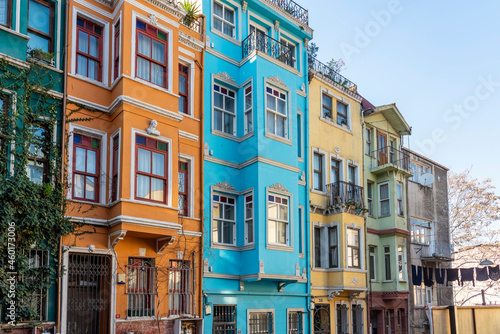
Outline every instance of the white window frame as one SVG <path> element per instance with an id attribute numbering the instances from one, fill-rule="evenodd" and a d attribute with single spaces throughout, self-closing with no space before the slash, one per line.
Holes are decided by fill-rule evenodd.
<path id="1" fill-rule="evenodd" d="M 337 181 L 345 181 L 345 174 L 346 170 L 345 165 L 345 159 L 337 154 L 334 154 L 330 153 L 329 161 L 328 165 L 329 169 L 328 176 L 329 174 L 329 183 L 333 183 L 332 170 L 332 160 L 335 160 L 339 162 L 339 180 Z"/>
<path id="2" fill-rule="evenodd" d="M 112 87 L 122 76 L 122 72 L 120 71 L 123 59 L 123 53 L 120 53 L 118 68 L 118 73 L 116 73 L 114 73 L 114 61 L 116 53 L 121 51 L 122 44 L 123 30 L 123 25 L 122 16 L 121 12 L 120 12 L 117 18 L 114 20 L 112 30 L 112 39 L 113 37 L 112 46 L 112 53 L 111 58 L 113 66 L 112 65 L 113 70 L 112 71 L 112 79 L 114 78 L 116 74 L 116 79 L 112 80 L 111 85 Z M 119 23 L 120 34 L 118 46 L 118 50 L 115 49 L 115 45 L 114 40 L 115 39 L 116 27 L 117 23 Z"/>
<path id="3" fill-rule="evenodd" d="M 247 84 L 242 87 L 243 93 L 243 99 L 244 121 L 244 135 L 254 133 L 255 129 L 255 123 L 254 118 L 255 120 L 254 105 L 254 95 L 255 93 L 254 88 L 252 80 L 251 82 Z M 251 96 L 251 104 L 250 108 L 247 109 L 246 103 L 246 99 L 247 95 L 252 95 Z M 250 114 L 250 117 L 252 121 L 252 127 L 250 130 L 248 127 L 248 119 L 247 115 Z M 249 87 L 251 88 L 251 92 L 248 94 L 244 91 Z"/>
<path id="4" fill-rule="evenodd" d="M 413 176 L 409 178 L 409 180 L 418 183 L 420 183 L 420 178 L 423 174 L 428 173 L 432 173 L 432 167 L 426 164 L 412 160 L 410 160 L 410 170 L 413 174 Z M 432 185 L 428 186 L 432 188 Z"/>
<path id="5" fill-rule="evenodd" d="M 364 268 L 364 254 L 363 231 L 362 227 L 354 224 L 347 224 L 345 227 L 344 233 L 345 237 L 345 267 L 350 269 L 351 270 L 363 270 Z M 350 229 L 357 230 L 359 234 L 359 268 L 357 267 L 350 267 L 349 264 L 348 257 L 349 253 L 348 236 L 348 229 Z"/>
<path id="6" fill-rule="evenodd" d="M 301 42 L 294 39 L 288 35 L 287 34 L 283 34 L 280 29 L 279 40 L 279 41 L 287 46 L 289 45 L 293 45 L 295 49 L 295 54 L 292 54 L 293 68 L 297 69 L 300 73 L 301 69 L 299 55 L 300 45 L 301 47 Z M 282 42 L 284 41 L 285 43 Z"/>
<path id="7" fill-rule="evenodd" d="M 314 250 L 312 255 L 313 259 L 312 265 L 314 270 L 329 271 L 334 271 L 338 270 L 342 268 L 341 257 L 340 232 L 341 234 L 340 225 L 338 222 L 334 222 L 327 224 L 322 224 L 318 222 L 314 222 L 313 225 L 313 236 L 312 234 L 313 250 L 316 244 L 316 237 L 314 231 L 315 227 L 320 229 L 320 258 L 321 266 L 316 268 L 316 256 Z M 337 228 L 337 241 L 336 239 L 337 247 L 337 267 L 330 267 L 329 260 L 330 243 L 329 242 L 329 228 Z"/>
<path id="8" fill-rule="evenodd" d="M 273 193 L 269 193 L 266 197 L 266 201 L 267 205 L 266 209 L 267 217 L 266 222 L 267 220 L 267 228 L 268 236 L 267 240 L 268 244 L 273 245 L 285 246 L 285 247 L 290 245 L 290 233 L 291 235 L 290 227 L 291 223 L 290 218 L 291 214 L 290 199 L 286 196 L 277 194 Z M 286 223 L 285 236 L 285 244 L 279 243 L 276 240 L 272 241 L 269 239 L 270 237 L 269 233 L 270 227 L 269 206 L 271 202 L 277 205 L 283 205 L 285 204 L 274 202 L 269 201 L 269 196 L 279 197 L 281 200 L 285 199 L 287 200 L 288 216 L 286 221 L 278 218 L 274 219 L 279 223 Z M 275 227 L 276 235 L 278 230 L 276 225 Z M 278 212 L 279 214 L 279 209 Z"/>
<path id="9" fill-rule="evenodd" d="M 94 129 L 71 123 L 69 123 L 68 130 L 69 136 L 70 134 L 68 149 L 68 170 L 67 168 L 68 183 L 70 186 L 67 191 L 67 199 L 74 201 L 87 203 L 88 202 L 80 199 L 76 200 L 72 199 L 73 187 L 73 158 L 74 154 L 73 135 L 75 133 L 86 135 L 100 140 L 100 159 L 99 164 L 100 168 L 99 177 L 99 185 L 98 189 L 99 193 L 99 201 L 95 202 L 89 201 L 88 203 L 99 204 L 105 205 L 107 201 L 106 194 L 106 185 L 107 177 L 106 173 L 107 167 L 107 133 L 99 130 Z"/>
<path id="10" fill-rule="evenodd" d="M 212 103 L 211 108 L 212 132 L 225 136 L 236 137 L 237 135 L 238 113 L 238 96 L 237 90 L 230 88 L 224 83 L 222 84 L 218 82 L 213 81 L 211 88 L 211 99 Z M 214 94 L 216 93 L 214 89 L 214 85 L 218 85 L 218 86 L 234 93 L 234 105 L 235 111 L 233 119 L 233 133 L 228 133 L 222 130 L 215 129 L 215 111 Z M 222 114 L 222 124 L 224 124 L 223 117 L 225 113 L 231 114 L 227 111 L 225 109 L 217 108 Z"/>
<path id="11" fill-rule="evenodd" d="M 298 220 L 299 226 L 299 240 L 300 246 L 299 244 L 299 249 L 301 252 L 299 251 L 299 256 L 300 258 L 304 258 L 305 254 L 305 235 L 304 208 L 303 206 L 299 204 L 298 207 L 298 216 L 299 222 Z"/>
<path id="12" fill-rule="evenodd" d="M 391 216 L 391 212 L 390 193 L 390 186 L 389 182 L 382 182 L 377 185 L 378 189 L 378 209 L 379 217 L 387 217 Z M 382 203 L 383 201 L 387 201 L 389 206 L 389 213 L 387 214 L 382 215 Z M 388 197 L 383 199 L 381 197 L 381 187 L 385 185 L 387 185 L 388 189 Z"/>
<path id="13" fill-rule="evenodd" d="M 367 202 L 368 206 L 367 209 L 369 209 L 368 214 L 369 217 L 374 217 L 375 215 L 375 208 L 373 204 L 374 200 L 374 193 L 375 183 L 370 181 L 367 181 L 367 186 L 366 190 Z M 370 192 L 368 190 L 370 185 L 371 189 L 371 195 Z M 371 211 L 370 209 L 371 206 Z"/>
<path id="14" fill-rule="evenodd" d="M 167 53 L 167 64 L 165 64 L 167 68 L 166 83 L 166 88 L 155 84 L 137 77 L 136 61 L 137 55 L 136 49 L 137 43 L 137 20 L 139 19 L 149 24 L 150 20 L 149 18 L 135 11 L 132 11 L 132 30 L 131 53 L 131 76 L 132 80 L 159 90 L 173 94 L 173 72 L 174 74 L 173 65 L 173 43 L 174 35 L 172 29 L 158 22 L 155 26 L 167 35 L 167 42 L 166 44 L 167 50 L 164 51 Z"/>
<path id="15" fill-rule="evenodd" d="M 72 12 L 71 53 L 70 74 L 79 79 L 101 86 L 108 87 L 110 81 L 109 78 L 109 60 L 110 24 L 109 22 L 101 19 L 73 5 Z M 82 17 L 103 27 L 102 38 L 102 57 L 101 61 L 102 67 L 102 71 L 101 75 L 102 81 L 95 80 L 76 73 L 77 51 L 77 18 L 78 16 Z"/>
<path id="16" fill-rule="evenodd" d="M 420 218 L 410 217 L 410 223 L 411 237 L 410 239 L 411 243 L 427 246 L 433 246 L 433 230 L 434 226 L 432 221 L 428 221 Z M 422 230 L 424 233 L 424 242 L 421 241 L 420 233 Z M 419 237 L 417 241 L 416 235 L 416 231 L 414 230 L 419 230 Z"/>
<path id="17" fill-rule="evenodd" d="M 384 282 L 389 282 L 393 280 L 392 278 L 392 274 L 391 255 L 391 249 L 390 245 L 385 245 L 383 246 L 384 252 Z M 389 269 L 390 278 L 387 278 L 387 263 L 390 263 L 389 264 L 390 268 Z M 386 260 L 386 256 L 389 255 L 389 261 L 387 262 Z M 386 252 L 386 248 L 390 249 L 389 250 L 389 252 Z"/>
<path id="18" fill-rule="evenodd" d="M 188 81 L 188 90 L 189 88 L 188 97 L 188 112 L 187 116 L 195 117 L 194 116 L 194 93 L 195 85 L 194 87 L 195 77 L 195 73 L 196 69 L 194 61 L 180 55 L 178 57 L 178 62 L 188 67 L 189 68 Z"/>
<path id="19" fill-rule="evenodd" d="M 187 162 L 188 164 L 188 206 L 189 204 L 188 211 L 188 216 L 184 218 L 194 218 L 194 205 L 195 177 L 194 167 L 195 161 L 195 157 L 183 153 L 179 153 L 179 161 Z"/>
<path id="20" fill-rule="evenodd" d="M 312 184 L 311 191 L 313 192 L 321 194 L 325 194 L 326 192 L 327 176 L 326 159 L 328 156 L 327 152 L 326 152 L 319 148 L 312 148 L 311 152 L 312 156 L 311 158 L 312 164 L 311 163 L 312 173 L 312 179 L 311 186 Z M 316 167 L 315 160 L 315 154 L 317 154 L 321 156 L 321 169 L 322 173 L 320 182 L 322 183 L 320 185 L 322 189 L 316 189 L 315 184 L 315 172 L 317 165 Z M 331 173 L 331 169 L 330 167 L 330 171 Z"/>
<path id="21" fill-rule="evenodd" d="M 372 156 L 373 148 L 373 128 L 367 127 L 365 129 L 365 154 L 371 157 Z M 369 136 L 368 134 L 369 131 Z M 369 147 L 369 151 L 368 149 Z"/>
<path id="22" fill-rule="evenodd" d="M 346 323 L 347 332 L 345 333 L 349 333 L 350 327 L 350 314 L 349 314 L 351 310 L 349 303 L 345 301 L 335 301 L 334 306 L 334 315 L 333 320 L 334 318 L 334 326 L 330 326 L 331 328 L 334 327 L 335 329 L 335 333 L 337 333 L 341 332 L 338 328 L 337 310 L 337 306 L 347 306 L 346 319 Z"/>
<path id="23" fill-rule="evenodd" d="M 291 95 L 289 90 L 272 84 L 266 81 L 264 88 L 265 114 L 265 134 L 266 136 L 286 143 L 290 145 L 291 131 L 290 127 L 291 119 L 291 100 L 290 102 Z M 286 105 L 285 109 L 286 111 L 286 115 L 282 115 L 277 111 L 270 110 L 267 106 L 267 88 L 270 88 L 279 92 L 285 94 L 286 100 Z M 284 136 L 281 136 L 274 133 L 268 131 L 267 126 L 267 115 L 268 111 L 272 113 L 276 120 L 276 117 L 285 117 L 284 127 Z M 276 131 L 276 126 L 274 130 Z"/>
<path id="24" fill-rule="evenodd" d="M 300 117 L 300 122 L 299 126 L 298 131 L 300 131 L 300 141 L 298 141 L 298 152 L 300 152 L 300 154 L 298 154 L 298 159 L 299 163 L 304 161 L 304 149 L 305 151 L 304 144 L 304 117 L 302 112 L 298 109 L 297 110 L 297 122 Z"/>
<path id="25" fill-rule="evenodd" d="M 131 128 L 131 156 L 130 171 L 131 175 L 130 186 L 130 201 L 135 203 L 139 203 L 149 205 L 164 207 L 174 209 L 178 209 L 172 207 L 173 198 L 172 181 L 172 153 L 173 149 L 172 144 L 172 139 L 162 136 L 153 136 L 149 135 L 146 131 L 134 128 Z M 150 201 L 145 200 L 145 201 L 135 198 L 136 179 L 135 159 L 136 153 L 136 134 L 154 139 L 162 142 L 167 143 L 167 160 L 167 189 L 166 187 L 167 195 L 167 199 L 166 203 L 154 203 Z"/>
<path id="26" fill-rule="evenodd" d="M 108 203 L 115 203 L 120 201 L 120 180 L 121 174 L 120 170 L 121 164 L 121 149 L 122 143 L 121 128 L 120 128 L 110 136 L 110 151 L 109 155 L 110 159 L 109 172 L 109 181 L 110 179 L 108 190 L 109 196 Z M 112 201 L 112 190 L 113 168 L 114 161 L 113 152 L 113 142 L 116 137 L 118 137 L 118 152 L 117 175 L 117 199 L 114 201 Z"/>
<path id="27" fill-rule="evenodd" d="M 238 195 L 229 194 L 215 190 L 211 192 L 210 203 L 210 237 L 212 245 L 216 246 L 229 247 L 237 247 L 237 224 L 238 218 L 237 220 L 238 208 Z M 215 219 L 213 215 L 213 195 L 219 196 L 223 196 L 228 198 L 232 198 L 234 201 L 234 210 L 233 233 L 233 240 L 232 244 L 220 242 L 215 242 L 213 239 L 214 221 Z"/>
<path id="28" fill-rule="evenodd" d="M 302 318 L 302 333 L 306 334 L 305 329 L 305 324 L 304 309 L 302 308 L 287 308 L 287 319 L 286 323 L 287 333 L 290 334 L 290 330 L 292 330 L 289 328 L 290 320 L 289 322 L 290 313 L 294 313 L 299 312 Z"/>
<path id="29" fill-rule="evenodd" d="M 377 246 L 375 245 L 369 245 L 369 267 L 368 269 L 371 269 L 372 267 L 371 259 L 373 258 L 373 268 L 374 278 L 371 278 L 370 275 L 370 270 L 368 272 L 368 280 L 369 278 L 371 282 L 377 281 Z M 370 248 L 373 248 L 374 250 L 375 251 L 371 252 Z"/>
<path id="30" fill-rule="evenodd" d="M 216 34 L 224 38 L 232 40 L 236 40 L 237 32 L 237 23 L 239 20 L 239 12 L 238 8 L 233 7 L 221 1 L 217 1 L 213 0 L 211 3 L 212 8 L 211 23 L 211 31 Z M 215 3 L 223 7 L 223 16 L 225 7 L 234 12 L 234 18 L 235 22 L 231 22 L 227 21 L 224 17 L 221 17 L 217 15 L 217 19 L 221 21 L 222 27 L 222 31 L 215 29 L 214 23 L 216 14 L 213 8 Z M 227 24 L 233 27 L 233 36 L 230 36 L 224 33 L 224 24 Z"/>
<path id="31" fill-rule="evenodd" d="M 337 95 L 331 90 L 323 87 L 322 86 L 320 90 L 321 94 L 321 101 L 320 116 L 320 120 L 327 122 L 327 123 L 345 131 L 352 134 L 351 118 L 351 103 L 347 99 L 342 96 Z M 343 126 L 337 123 L 337 103 L 339 102 L 346 105 L 347 126 Z M 324 117 L 323 112 L 323 95 L 329 96 L 332 100 L 332 118 L 328 118 Z"/>
<path id="32" fill-rule="evenodd" d="M 407 269 L 406 250 L 406 246 L 399 244 L 397 247 L 397 256 L 396 261 L 397 259 L 398 276 L 398 280 L 401 282 L 406 282 L 407 280 Z M 402 256 L 402 263 L 401 268 L 400 270 L 399 263 L 399 257 Z M 402 254 L 399 253 L 401 252 Z"/>
<path id="33" fill-rule="evenodd" d="M 404 188 L 403 183 L 398 181 L 397 183 L 396 181 L 396 205 L 397 215 L 401 217 L 404 217 L 405 211 L 406 211 L 404 205 L 405 207 L 404 194 Z M 399 201 L 401 201 L 401 213 L 399 210 Z M 401 199 L 399 196 L 398 189 L 399 187 L 401 191 L 400 190 Z"/>
<path id="34" fill-rule="evenodd" d="M 275 309 L 247 309 L 247 333 L 251 334 L 250 329 L 250 314 L 255 313 L 272 313 L 272 317 L 273 321 L 272 326 L 272 333 L 269 334 L 275 333 L 275 325 L 276 321 L 275 316 Z"/>
<path id="35" fill-rule="evenodd" d="M 293 207 L 293 194 L 284 191 L 280 191 L 270 188 L 266 188 L 266 196 L 265 201 L 266 205 L 265 209 L 266 215 L 266 248 L 269 249 L 286 251 L 293 252 L 294 238 L 293 232 L 294 230 L 293 221 L 294 223 Z M 288 199 L 288 227 L 286 231 L 287 232 L 286 236 L 287 242 L 286 244 L 281 244 L 269 241 L 269 227 L 270 229 L 269 220 L 269 195 L 283 197 Z"/>
<path id="36" fill-rule="evenodd" d="M 347 174 L 346 176 L 346 180 L 349 180 L 349 167 L 354 168 L 354 180 L 353 184 L 359 186 L 360 184 L 360 167 L 359 163 L 356 162 L 351 160 L 348 160 L 348 165 L 346 170 Z"/>
<path id="37" fill-rule="evenodd" d="M 352 301 L 350 305 L 350 320 L 351 318 L 350 331 L 351 329 L 352 333 L 355 333 L 354 322 L 353 324 L 352 316 L 354 308 L 354 306 L 361 306 L 361 317 L 360 315 L 358 322 L 360 319 L 361 323 L 362 331 L 361 333 L 364 333 L 365 324 L 366 324 L 364 320 L 365 320 L 364 313 L 365 308 L 363 303 L 360 301 Z"/>
<path id="38" fill-rule="evenodd" d="M 427 287 L 423 284 L 419 286 L 413 286 L 414 300 L 414 305 L 417 306 L 421 307 L 428 306 L 432 306 L 433 304 L 433 287 Z M 429 295 L 430 297 L 430 304 L 429 301 Z"/>
<path id="39" fill-rule="evenodd" d="M 244 245 L 254 245 L 255 243 L 255 202 L 256 204 L 254 192 L 253 190 L 243 195 L 244 217 Z M 246 200 L 248 196 L 252 196 L 252 199 L 250 203 L 252 204 L 252 217 L 247 217 L 247 212 L 246 207 L 247 203 Z M 248 221 L 251 220 L 252 222 L 252 227 L 251 232 L 248 226 Z M 250 242 L 248 241 L 249 233 L 251 233 L 253 238 L 251 239 L 254 241 Z"/>

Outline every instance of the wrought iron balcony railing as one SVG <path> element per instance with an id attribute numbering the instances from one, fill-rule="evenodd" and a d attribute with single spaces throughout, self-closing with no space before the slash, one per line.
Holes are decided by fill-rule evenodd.
<path id="1" fill-rule="evenodd" d="M 408 172 L 410 171 L 410 158 L 409 153 L 396 149 L 390 146 L 386 146 L 371 152 L 371 168 L 374 168 L 387 165 L 396 167 L 404 170 Z"/>
<path id="2" fill-rule="evenodd" d="M 204 18 L 201 16 L 199 17 L 193 21 L 190 22 L 189 20 L 183 19 L 181 21 L 182 24 L 192 30 L 200 34 L 201 35 L 203 35 L 204 31 L 203 32 L 204 22 Z"/>
<path id="3" fill-rule="evenodd" d="M 356 185 L 352 183 L 341 181 L 337 181 L 339 182 L 328 184 L 327 183 L 326 188 L 329 200 L 329 206 L 334 206 L 343 204 L 353 203 L 356 207 L 363 208 L 363 187 Z"/>
<path id="4" fill-rule="evenodd" d="M 310 57 L 309 60 L 309 69 L 310 69 L 343 87 L 348 90 L 354 93 L 357 93 L 357 85 L 343 76 L 337 72 L 331 67 L 317 60 L 316 58 Z"/>
<path id="5" fill-rule="evenodd" d="M 242 55 L 243 59 L 255 50 L 262 52 L 283 63 L 292 67 L 294 66 L 294 58 L 292 54 L 292 50 L 286 45 L 268 36 L 258 32 L 254 30 L 242 43 Z"/>
<path id="6" fill-rule="evenodd" d="M 295 2 L 291 0 L 268 0 L 271 2 L 282 8 L 285 12 L 289 13 L 289 14 L 297 19 L 304 24 L 308 26 L 309 25 L 308 16 L 308 10 L 302 7 Z"/>

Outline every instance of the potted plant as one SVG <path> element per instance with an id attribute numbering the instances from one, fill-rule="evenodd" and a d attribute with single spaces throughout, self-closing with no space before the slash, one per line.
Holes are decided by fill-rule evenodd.
<path id="1" fill-rule="evenodd" d="M 180 7 L 184 9 L 186 12 L 186 14 L 182 20 L 182 23 L 190 28 L 192 28 L 193 25 L 200 16 L 199 10 L 199 6 L 195 1 L 187 0 L 182 1 L 184 2 L 180 2 Z"/>

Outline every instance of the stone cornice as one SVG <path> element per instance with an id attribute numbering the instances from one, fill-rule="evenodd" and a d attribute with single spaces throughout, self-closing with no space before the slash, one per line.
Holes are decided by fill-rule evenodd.
<path id="1" fill-rule="evenodd" d="M 178 39 L 180 43 L 189 47 L 199 52 L 203 52 L 204 43 L 195 39 L 191 36 L 181 31 L 179 31 L 179 35 Z"/>

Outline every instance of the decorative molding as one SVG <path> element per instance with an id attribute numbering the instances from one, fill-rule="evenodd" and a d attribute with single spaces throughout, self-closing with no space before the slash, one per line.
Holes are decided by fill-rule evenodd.
<path id="1" fill-rule="evenodd" d="M 225 190 L 232 191 L 237 191 L 235 187 L 230 184 L 226 181 L 224 181 L 216 184 L 215 187 Z"/>
<path id="2" fill-rule="evenodd" d="M 199 137 L 195 135 L 188 132 L 182 131 L 183 130 L 178 130 L 179 137 L 180 137 L 198 142 L 199 138 Z"/>
<path id="3" fill-rule="evenodd" d="M 248 2 L 246 1 L 242 1 L 242 12 L 245 13 L 246 13 L 248 5 Z"/>
<path id="4" fill-rule="evenodd" d="M 156 129 L 158 122 L 154 119 L 150 121 L 150 125 L 149 126 L 146 130 L 147 134 L 156 136 L 160 136 L 160 131 Z"/>
<path id="5" fill-rule="evenodd" d="M 297 89 L 297 95 L 301 96 L 306 98 L 307 96 L 307 94 L 306 93 L 301 91 L 302 90 Z"/>
<path id="6" fill-rule="evenodd" d="M 306 176 L 305 171 L 302 171 L 300 178 L 301 181 L 305 182 Z"/>
<path id="7" fill-rule="evenodd" d="M 178 39 L 180 43 L 189 47 L 199 52 L 203 52 L 204 43 L 198 40 L 181 31 L 179 31 L 179 35 Z"/>
<path id="8" fill-rule="evenodd" d="M 148 2 L 152 4 L 170 14 L 177 17 L 179 19 L 183 18 L 184 14 L 185 16 L 185 11 L 180 8 L 176 3 L 176 0 L 175 2 L 170 0 L 161 1 L 155 0 L 145 0 Z"/>
<path id="9" fill-rule="evenodd" d="M 298 276 L 300 275 L 300 266 L 297 262 L 295 266 L 295 275 Z"/>
<path id="10" fill-rule="evenodd" d="M 264 269 L 264 262 L 265 261 L 261 260 L 259 262 L 259 273 L 262 274 L 265 272 Z"/>
<path id="11" fill-rule="evenodd" d="M 288 88 L 283 80 L 277 76 L 271 76 L 267 78 L 269 81 L 279 86 L 285 87 L 287 90 Z"/>
<path id="12" fill-rule="evenodd" d="M 111 249 L 115 249 L 116 245 L 122 240 L 125 238 L 127 231 L 125 230 L 119 230 L 109 234 L 108 239 L 108 248 Z"/>
<path id="13" fill-rule="evenodd" d="M 259 162 L 264 163 L 281 168 L 297 173 L 301 170 L 297 167 L 289 165 L 269 159 L 264 157 L 258 156 L 250 159 L 240 164 L 228 161 L 210 156 L 207 151 L 204 156 L 204 160 L 229 167 L 237 169 L 242 169 L 255 163 Z M 205 148 L 208 150 L 208 147 Z"/>
<path id="14" fill-rule="evenodd" d="M 185 230 L 180 230 L 179 232 L 178 230 L 178 235 L 188 236 L 193 237 L 200 237 L 202 236 L 202 232 L 189 231 Z"/>
<path id="15" fill-rule="evenodd" d="M 170 236 L 168 237 L 156 239 L 156 253 L 159 255 L 161 255 L 167 246 L 171 245 L 174 241 L 176 237 L 174 236 Z"/>
<path id="16" fill-rule="evenodd" d="M 304 45 L 306 49 L 308 49 L 309 43 L 310 40 L 307 38 L 305 38 L 304 41 Z"/>
<path id="17" fill-rule="evenodd" d="M 274 24 L 275 31 L 278 31 L 280 26 L 280 23 L 277 19 L 276 21 L 275 19 Z"/>
<path id="18" fill-rule="evenodd" d="M 203 271 L 204 273 L 208 273 L 209 271 L 209 262 L 208 258 L 205 258 L 203 261 Z"/>
<path id="19" fill-rule="evenodd" d="M 334 150 L 337 154 L 340 154 L 341 151 L 339 147 L 335 147 Z"/>
<path id="20" fill-rule="evenodd" d="M 158 21 L 155 15 L 156 14 L 149 14 L 148 17 L 150 21 L 151 24 L 155 26 L 159 25 L 158 24 Z"/>
<path id="21" fill-rule="evenodd" d="M 378 235 L 397 234 L 407 237 L 411 235 L 412 234 L 408 231 L 402 229 L 396 228 L 387 229 L 383 230 L 379 230 L 371 228 L 367 228 L 367 233 Z"/>
<path id="22" fill-rule="evenodd" d="M 277 183 L 275 184 L 270 187 L 269 188 L 277 191 L 289 193 L 288 189 L 286 189 L 281 183 Z"/>
<path id="23" fill-rule="evenodd" d="M 218 72 L 220 73 L 213 74 L 214 78 L 221 80 L 234 86 L 238 86 L 237 82 L 226 72 Z"/>
<path id="24" fill-rule="evenodd" d="M 302 83 L 300 90 L 305 93 L 306 93 L 306 88 L 305 83 Z"/>

